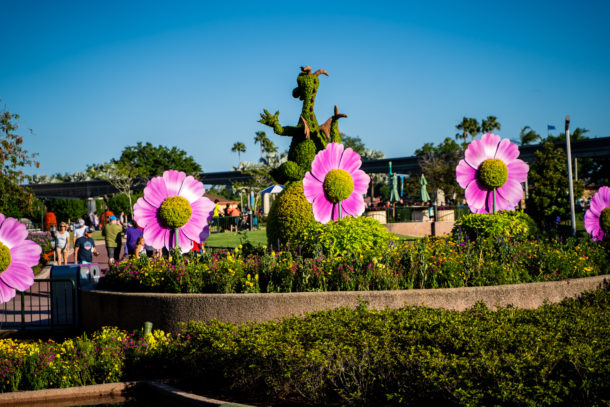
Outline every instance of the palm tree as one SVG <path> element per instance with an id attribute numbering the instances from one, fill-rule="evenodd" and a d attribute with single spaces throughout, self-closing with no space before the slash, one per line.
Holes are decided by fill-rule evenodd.
<path id="1" fill-rule="evenodd" d="M 473 140 L 480 131 L 480 127 L 477 120 L 475 118 L 471 118 L 463 117 L 462 121 L 457 125 L 456 124 L 456 129 L 460 130 L 463 133 L 457 133 L 455 137 L 458 139 L 463 139 L 463 143 L 465 143 L 469 134 Z"/>
<path id="2" fill-rule="evenodd" d="M 501 128 L 501 124 L 497 121 L 497 117 L 495 116 L 491 116 L 491 115 L 484 119 L 482 120 L 481 127 L 482 134 L 491 133 L 495 130 L 500 130 Z"/>
<path id="3" fill-rule="evenodd" d="M 532 144 L 537 141 L 541 140 L 541 136 L 537 133 L 529 126 L 524 126 L 521 131 L 520 133 L 520 137 L 519 144 L 522 146 Z"/>
<path id="4" fill-rule="evenodd" d="M 261 160 L 263 159 L 264 147 L 267 142 L 270 141 L 267 137 L 265 132 L 261 131 L 257 131 L 254 139 L 254 143 L 256 144 L 260 144 L 260 154 Z"/>
<path id="5" fill-rule="evenodd" d="M 235 142 L 231 150 L 233 152 L 237 152 L 238 154 L 238 158 L 240 164 L 241 162 L 240 154 L 246 152 L 246 147 L 243 143 L 239 142 Z"/>

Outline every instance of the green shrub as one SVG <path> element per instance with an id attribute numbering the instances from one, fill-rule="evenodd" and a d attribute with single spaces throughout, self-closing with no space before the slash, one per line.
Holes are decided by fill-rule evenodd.
<path id="1" fill-rule="evenodd" d="M 281 165 L 279 170 L 283 173 L 283 175 L 287 181 L 299 181 L 303 179 L 305 175 L 306 171 L 305 169 L 301 167 L 296 163 L 292 161 L 287 161 Z"/>
<path id="2" fill-rule="evenodd" d="M 76 221 L 80 217 L 87 215 L 87 201 L 84 200 L 59 198 L 50 200 L 48 206 L 51 212 L 55 213 L 58 222 L 62 221 L 66 222 L 71 221 Z"/>
<path id="3" fill-rule="evenodd" d="M 131 199 L 131 207 L 129 201 L 129 200 L 126 194 L 117 194 L 108 199 L 108 209 L 117 215 L 121 212 L 125 212 L 127 214 L 131 213 L 131 210 L 138 199 L 138 198 L 143 196 L 142 191 L 137 193 L 133 193 Z M 102 211 L 99 207 L 98 211 Z"/>
<path id="4" fill-rule="evenodd" d="M 458 239 L 467 237 L 471 240 L 490 237 L 503 238 L 525 238 L 530 237 L 536 234 L 537 228 L 535 223 L 530 216 L 520 211 L 503 211 L 492 214 L 466 214 L 456 221 L 452 231 L 453 237 Z"/>
<path id="5" fill-rule="evenodd" d="M 289 151 L 288 160 L 296 162 L 299 166 L 307 171 L 309 171 L 316 154 L 317 154 L 317 150 L 314 142 L 310 139 L 307 139 L 297 144 L 294 148 Z"/>
<path id="6" fill-rule="evenodd" d="M 288 185 L 278 196 L 273 203 L 267 218 L 267 236 L 269 244 L 277 248 L 278 242 L 283 245 L 294 240 L 295 236 L 303 229 L 311 223 L 315 222 L 313 215 L 312 205 L 306 199 L 304 195 L 302 181 L 297 181 Z"/>
<path id="7" fill-rule="evenodd" d="M 348 216 L 336 221 L 331 221 L 326 224 L 315 222 L 310 224 L 297 234 L 294 243 L 300 245 L 302 250 L 305 255 L 310 255 L 319 250 L 330 256 L 335 256 L 348 253 L 360 253 L 376 249 L 381 249 L 390 245 L 394 237 L 387 229 L 376 220 L 368 217 L 354 217 Z"/>

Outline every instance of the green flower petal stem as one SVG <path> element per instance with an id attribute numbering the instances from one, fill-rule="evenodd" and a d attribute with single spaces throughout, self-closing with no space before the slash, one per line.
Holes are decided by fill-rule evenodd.
<path id="1" fill-rule="evenodd" d="M 353 191 L 354 187 L 354 182 L 351 176 L 347 171 L 340 169 L 333 169 L 328 172 L 324 180 L 323 188 L 329 200 L 334 203 L 337 203 L 347 199 Z"/>
<path id="2" fill-rule="evenodd" d="M 7 246 L 0 242 L 0 273 L 4 272 L 9 266 L 11 263 L 11 257 L 10 250 Z"/>
<path id="3" fill-rule="evenodd" d="M 506 165 L 501 159 L 486 159 L 480 166 L 478 172 L 478 178 L 480 182 L 484 184 L 484 186 L 490 190 L 496 189 L 503 186 L 506 182 L 508 178 L 508 170 Z"/>
<path id="4" fill-rule="evenodd" d="M 166 198 L 159 208 L 157 215 L 160 222 L 164 227 L 171 229 L 177 229 L 185 225 L 190 219 L 192 214 L 192 210 L 190 204 L 187 199 L 179 196 L 175 196 Z"/>
<path id="5" fill-rule="evenodd" d="M 607 208 L 603 209 L 600 215 L 600 226 L 604 233 L 609 234 L 610 234 L 610 207 L 605 207 Z"/>

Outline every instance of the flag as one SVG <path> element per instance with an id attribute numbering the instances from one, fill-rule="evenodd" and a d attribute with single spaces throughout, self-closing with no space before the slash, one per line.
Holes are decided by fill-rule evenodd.
<path id="1" fill-rule="evenodd" d="M 556 129 L 554 125 L 547 125 L 547 130 L 554 130 Z"/>

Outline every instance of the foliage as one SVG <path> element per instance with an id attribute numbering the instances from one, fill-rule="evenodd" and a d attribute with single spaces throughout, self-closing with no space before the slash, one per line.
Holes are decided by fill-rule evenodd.
<path id="1" fill-rule="evenodd" d="M 39 245 L 42 249 L 38 266 L 44 267 L 53 257 L 53 248 L 51 247 L 51 243 L 52 237 L 50 232 L 44 231 L 29 231 L 27 239 L 32 241 Z"/>
<path id="2" fill-rule="evenodd" d="M 470 135 L 471 139 L 474 139 L 480 131 L 480 126 L 476 118 L 471 118 L 463 117 L 462 121 L 457 125 L 456 124 L 456 129 L 461 132 L 455 135 L 456 140 L 462 139 L 462 143 L 466 145 L 467 141 L 468 135 Z"/>
<path id="3" fill-rule="evenodd" d="M 537 228 L 535 223 L 531 217 L 520 211 L 503 211 L 493 214 L 474 214 L 474 213 L 462 215 L 455 223 L 452 232 L 453 237 L 457 239 L 464 238 L 474 240 L 480 237 L 484 238 L 495 237 L 503 239 L 512 238 L 528 238 L 534 236 L 537 232 Z"/>
<path id="4" fill-rule="evenodd" d="M 530 165 L 529 180 L 529 196 L 526 202 L 526 210 L 536 222 L 549 228 L 554 224 L 556 217 L 567 218 L 570 209 L 566 157 L 564 151 L 550 143 L 545 143 L 542 149 L 535 152 L 536 160 Z M 574 197 L 582 196 L 583 188 L 582 181 L 574 182 Z"/>
<path id="5" fill-rule="evenodd" d="M 117 194 L 111 197 L 107 201 L 107 206 L 109 210 L 118 215 L 120 212 L 131 213 L 133 209 L 133 202 L 137 201 L 138 198 L 143 196 L 142 192 L 131 194 L 131 200 L 125 193 Z"/>
<path id="6" fill-rule="evenodd" d="M 58 222 L 63 222 L 74 221 L 80 217 L 87 215 L 87 201 L 84 200 L 59 198 L 50 200 L 47 206 L 49 211 L 55 213 Z"/>
<path id="7" fill-rule="evenodd" d="M 610 349 L 610 293 L 600 290 L 583 296 L 533 310 L 502 308 L 493 312 L 480 303 L 463 312 L 416 307 L 379 311 L 369 310 L 364 303 L 353 310 L 342 308 L 267 323 L 240 325 L 215 321 L 208 323 L 190 322 L 180 336 L 187 350 L 184 368 L 201 391 L 213 389 L 235 394 L 266 395 L 271 400 L 283 399 L 289 394 L 293 402 L 320 405 L 462 405 L 467 406 L 516 405 L 604 405 L 608 401 L 610 386 L 607 377 L 610 371 L 606 356 Z"/>
<path id="8" fill-rule="evenodd" d="M 309 170 L 317 152 L 315 144 L 312 140 L 308 139 L 298 144 L 289 152 L 288 157 L 288 162 L 292 161 L 305 170 Z"/>
<path id="9" fill-rule="evenodd" d="M 274 201 L 268 214 L 267 233 L 268 240 L 271 245 L 277 246 L 278 242 L 283 245 L 293 240 L 299 232 L 311 223 L 315 222 L 313 215 L 312 205 L 305 198 L 301 180 L 290 184 L 280 193 Z"/>
<path id="10" fill-rule="evenodd" d="M 176 147 L 169 148 L 161 145 L 155 146 L 149 142 L 145 144 L 139 142 L 134 146 L 128 146 L 124 148 L 119 159 L 111 161 L 120 167 L 131 168 L 139 174 L 137 175 L 147 179 L 157 176 L 161 176 L 163 172 L 171 169 L 184 172 L 197 178 L 202 170 L 200 165 L 186 152 Z"/>
<path id="11" fill-rule="evenodd" d="M 238 154 L 238 159 L 240 163 L 241 161 L 241 153 L 245 153 L 246 151 L 246 146 L 241 142 L 237 142 L 233 144 L 231 151 L 233 152 L 237 152 Z"/>
<path id="12" fill-rule="evenodd" d="M 366 148 L 361 138 L 357 136 L 353 137 L 347 135 L 341 132 L 341 138 L 342 142 L 346 148 L 352 148 L 352 150 L 362 156 L 365 154 Z"/>
<path id="13" fill-rule="evenodd" d="M 541 140 L 541 136 L 537 133 L 529 126 L 525 125 L 520 132 L 520 135 L 518 143 L 519 145 L 523 146 L 532 144 L 537 141 Z"/>
<path id="14" fill-rule="evenodd" d="M 392 244 L 393 235 L 387 231 L 385 227 L 376 220 L 368 217 L 345 217 L 337 221 L 331 221 L 326 224 L 316 222 L 309 225 L 302 230 L 295 238 L 294 245 L 298 244 L 301 247 L 302 253 L 310 255 L 320 251 L 331 257 L 335 257 L 347 253 L 355 253 L 366 252 L 380 248 L 387 247 Z"/>
<path id="15" fill-rule="evenodd" d="M 19 115 L 8 112 L 4 108 L 0 108 L 0 213 L 17 218 L 26 216 L 39 218 L 41 205 L 28 188 L 21 186 L 27 178 L 23 171 L 23 167 L 34 166 L 39 169 L 39 162 L 35 160 L 36 154 L 30 154 L 23 146 L 24 137 L 17 133 L 19 127 L 18 123 Z"/>
<path id="16" fill-rule="evenodd" d="M 415 151 L 420 166 L 425 176 L 428 183 L 428 190 L 434 194 L 438 188 L 444 191 L 446 199 L 455 195 L 458 202 L 464 195 L 464 191 L 457 183 L 455 174 L 455 170 L 464 153 L 461 147 L 451 138 L 447 138 L 436 146 L 431 143 L 426 143 L 422 148 Z M 418 186 L 419 178 L 416 181 Z"/>
<path id="17" fill-rule="evenodd" d="M 136 184 L 143 171 L 132 164 L 122 161 L 112 162 L 99 165 L 93 165 L 88 168 L 88 172 L 93 178 L 98 179 L 106 180 L 118 190 L 120 194 L 127 198 L 127 206 L 123 205 L 123 211 L 133 216 L 133 206 L 134 196 L 133 191 Z"/>
<path id="18" fill-rule="evenodd" d="M 610 273 L 610 253 L 604 245 L 587 239 L 549 240 L 509 240 L 495 237 L 485 238 L 480 237 L 476 242 L 450 239 L 424 239 L 377 246 L 359 251 L 342 250 L 355 243 L 340 239 L 327 246 L 334 247 L 334 253 L 316 252 L 310 255 L 293 243 L 293 251 L 268 251 L 243 247 L 228 251 L 214 251 L 200 255 L 174 256 L 170 259 L 132 259 L 121 262 L 117 268 L 110 270 L 100 283 L 105 288 L 122 290 L 160 292 L 216 292 L 220 293 L 243 292 L 350 291 L 425 288 L 444 288 L 510 284 L 540 281 L 553 281 Z M 310 235 L 305 243 L 314 241 Z M 359 240 L 364 247 L 368 242 Z"/>

